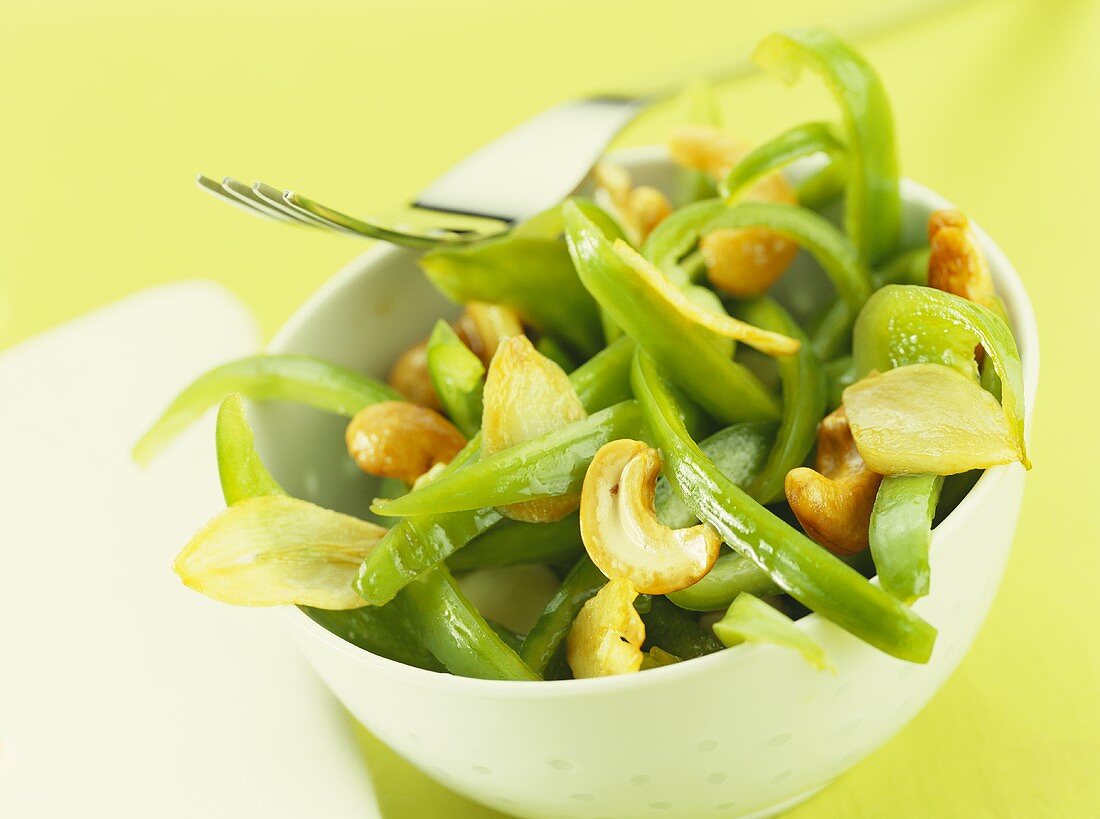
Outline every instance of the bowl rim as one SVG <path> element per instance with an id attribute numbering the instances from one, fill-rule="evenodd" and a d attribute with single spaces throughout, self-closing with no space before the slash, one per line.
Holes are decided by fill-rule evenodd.
<path id="1" fill-rule="evenodd" d="M 338 637 L 313 621 L 296 606 L 283 607 L 290 625 L 302 635 L 361 664 L 367 672 L 384 675 L 403 685 L 472 695 L 517 698 L 540 697 L 549 695 L 569 697 L 603 695 L 641 686 L 658 685 L 691 675 L 716 672 L 718 664 L 732 665 L 751 662 L 757 654 L 784 650 L 772 645 L 746 643 L 737 647 L 738 651 L 721 651 L 685 662 L 648 670 L 644 673 L 575 680 L 511 681 L 473 678 L 422 669 L 373 654 Z M 1039 343 L 1037 321 L 1027 290 L 1010 260 L 979 223 L 970 222 L 982 242 L 997 289 L 1007 307 L 1022 362 L 1025 408 L 1025 440 L 1030 443 L 1039 370 Z M 270 352 L 292 352 L 291 341 L 325 303 L 358 278 L 368 274 L 374 266 L 410 252 L 406 249 L 379 243 L 355 257 L 309 296 L 274 336 L 266 349 Z M 932 550 L 994 494 L 1012 471 L 1023 469 L 1019 463 L 988 468 L 954 510 L 934 530 Z M 937 209 L 954 206 L 945 197 L 905 177 L 901 181 L 902 201 Z M 669 160 L 663 146 L 644 146 L 616 151 L 612 157 L 626 166 Z M 809 630 L 829 621 L 813 612 L 795 622 L 800 629 Z M 923 599 L 915 602 L 912 607 L 919 613 Z M 877 574 L 870 581 L 878 584 Z"/>

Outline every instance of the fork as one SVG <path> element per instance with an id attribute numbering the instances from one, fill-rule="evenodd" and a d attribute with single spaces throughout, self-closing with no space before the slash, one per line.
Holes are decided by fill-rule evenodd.
<path id="1" fill-rule="evenodd" d="M 512 224 L 535 214 L 563 200 L 581 184 L 616 134 L 648 104 L 652 96 L 592 96 L 559 104 L 520 124 L 451 168 L 416 197 L 407 210 L 392 219 L 356 218 L 291 190 L 281 190 L 260 181 L 250 186 L 228 176 L 219 182 L 200 174 L 196 180 L 202 189 L 253 214 L 283 222 L 316 227 L 416 248 L 469 243 L 508 231 Z"/>
<path id="2" fill-rule="evenodd" d="M 389 219 L 353 217 L 298 193 L 257 182 L 249 186 L 227 176 L 220 183 L 200 174 L 196 180 L 202 189 L 253 214 L 283 222 L 315 227 L 415 248 L 466 244 L 506 232 L 513 224 L 559 203 L 582 184 L 613 138 L 648 105 L 675 96 L 691 76 L 701 76 L 710 83 L 721 83 L 750 75 L 757 69 L 749 60 L 743 60 L 718 70 L 695 73 L 671 81 L 666 79 L 660 90 L 637 94 L 591 96 L 559 104 L 523 122 L 451 168 L 416 197 L 407 209 Z M 842 35 L 851 38 L 870 37 L 969 3 L 975 0 L 920 0 L 893 4 L 843 28 Z"/>

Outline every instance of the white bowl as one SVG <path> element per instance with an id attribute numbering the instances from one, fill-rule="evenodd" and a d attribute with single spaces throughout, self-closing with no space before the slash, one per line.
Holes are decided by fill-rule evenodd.
<path id="1" fill-rule="evenodd" d="M 914 609 L 940 631 L 933 656 L 928 665 L 913 665 L 885 656 L 816 614 L 797 623 L 828 651 L 838 673 L 816 672 L 794 652 L 774 647 L 746 645 L 672 666 L 623 677 L 536 683 L 482 681 L 420 670 L 377 657 L 334 636 L 294 609 L 290 616 L 292 632 L 303 653 L 343 704 L 372 732 L 431 777 L 470 798 L 506 812 L 527 817 L 689 817 L 767 815 L 808 797 L 891 738 L 926 704 L 962 659 L 982 624 L 998 586 L 1014 534 L 1025 475 L 1020 465 L 989 469 L 955 511 L 935 531 L 931 551 L 932 590 Z M 456 314 L 417 271 L 414 252 L 378 245 L 364 253 L 313 296 L 277 336 L 270 350 L 313 353 L 380 377 L 404 347 L 427 335 L 436 318 Z M 364 511 L 372 492 L 344 454 L 340 422 L 294 406 L 269 406 L 256 416 L 260 450 L 277 477 L 291 492 L 346 511 Z M 1006 257 L 984 233 L 980 233 L 999 292 L 1006 302 L 1023 359 L 1027 414 L 1031 418 L 1038 374 L 1038 339 L 1034 315 L 1023 285 Z M 924 233 L 927 215 L 948 203 L 920 185 L 904 183 L 905 229 L 911 239 Z M 640 181 L 668 188 L 672 171 L 660 150 L 644 149 L 620 155 Z M 784 290 L 789 303 L 819 288 L 803 268 L 788 274 Z"/>

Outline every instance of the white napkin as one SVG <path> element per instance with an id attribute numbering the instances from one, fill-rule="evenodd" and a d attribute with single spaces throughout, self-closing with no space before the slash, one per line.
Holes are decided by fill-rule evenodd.
<path id="1" fill-rule="evenodd" d="M 346 717 L 283 637 L 279 612 L 219 606 L 182 586 L 170 569 L 171 560 L 193 531 L 222 507 L 215 466 L 212 417 L 187 433 L 146 472 L 129 461 L 130 446 L 179 389 L 208 366 L 256 350 L 258 337 L 253 321 L 238 300 L 210 283 L 184 283 L 141 293 L 16 347 L 0 356 L 0 817 L 367 817 L 380 815 Z"/>

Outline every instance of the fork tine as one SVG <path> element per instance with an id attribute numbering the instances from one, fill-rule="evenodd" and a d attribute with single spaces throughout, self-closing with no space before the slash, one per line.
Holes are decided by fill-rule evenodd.
<path id="1" fill-rule="evenodd" d="M 281 215 L 277 217 L 250 201 L 242 200 L 223 187 L 220 183 L 200 173 L 196 178 L 196 182 L 201 189 L 221 200 L 254 216 L 267 219 L 277 218 L 281 221 L 288 221 L 286 217 Z"/>
<path id="2" fill-rule="evenodd" d="M 257 181 L 252 185 L 251 190 L 256 197 L 273 209 L 283 214 L 288 218 L 299 220 L 311 225 L 329 230 L 337 229 L 310 214 L 300 214 L 286 204 L 283 200 L 283 192 L 276 188 L 261 181 Z M 346 231 L 338 230 L 338 232 L 346 233 Z"/>
<path id="3" fill-rule="evenodd" d="M 474 241 L 484 237 L 478 234 L 459 234 L 445 230 L 426 232 L 419 234 L 364 221 L 327 207 L 313 200 L 292 191 L 287 191 L 283 196 L 284 203 L 299 212 L 321 221 L 343 232 L 381 240 L 413 248 L 426 248 L 435 247 L 441 244 L 462 244 Z"/>
<path id="4" fill-rule="evenodd" d="M 273 207 L 254 193 L 250 187 L 231 177 L 226 177 L 222 179 L 221 187 L 243 202 L 255 208 L 271 218 L 283 222 L 316 226 L 311 222 Z"/>

